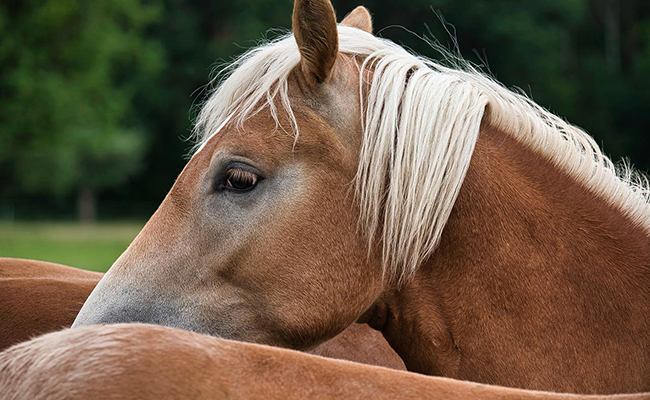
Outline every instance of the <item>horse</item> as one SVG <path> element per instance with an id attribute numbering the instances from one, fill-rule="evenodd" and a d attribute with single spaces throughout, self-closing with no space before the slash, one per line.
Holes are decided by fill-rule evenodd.
<path id="1" fill-rule="evenodd" d="M 0 351 L 14 344 L 26 341 L 36 336 L 70 327 L 86 299 L 104 274 L 41 261 L 9 258 L 0 258 Z"/>
<path id="2" fill-rule="evenodd" d="M 182 399 L 202 400 L 225 399 L 330 399 L 353 398 L 393 399 L 433 398 L 444 400 L 462 399 L 503 400 L 615 400 L 650 399 L 650 393 L 632 395 L 598 396 L 571 395 L 509 388 L 429 376 L 319 357 L 281 348 L 227 340 L 169 327 L 136 323 L 92 326 L 55 332 L 12 347 L 0 354 L 0 400 L 32 399 L 96 399 L 135 398 L 143 400 Z"/>
<path id="3" fill-rule="evenodd" d="M 446 67 L 372 34 L 370 12 L 361 6 L 339 23 L 329 0 L 295 0 L 291 33 L 247 51 L 227 68 L 197 116 L 195 152 L 154 214 L 98 284 L 76 318 L 73 327 L 102 323 L 141 322 L 172 326 L 223 338 L 301 350 L 324 342 L 358 320 L 380 330 L 410 371 L 503 386 L 563 392 L 606 394 L 650 390 L 650 210 L 648 182 L 630 168 L 615 166 L 585 132 L 467 65 Z"/>
<path id="4" fill-rule="evenodd" d="M 2 320 L 0 327 L 0 351 L 12 345 L 26 341 L 34 337 L 70 327 L 84 302 L 104 274 L 92 272 L 58 264 L 34 260 L 7 258 L 0 258 L 0 313 Z M 379 332 L 364 324 L 353 324 L 334 338 L 309 350 L 311 354 L 400 370 L 406 370 L 403 362 L 386 342 Z"/>

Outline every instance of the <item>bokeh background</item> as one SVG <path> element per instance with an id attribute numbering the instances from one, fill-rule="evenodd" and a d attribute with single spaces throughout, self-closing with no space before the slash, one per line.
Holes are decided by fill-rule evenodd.
<path id="1" fill-rule="evenodd" d="M 206 84 L 217 66 L 266 38 L 290 28 L 292 0 L 3 0 L 0 4 L 0 255 L 47 260 L 95 270 L 106 270 L 129 243 L 166 194 L 186 160 L 193 117 L 206 93 Z M 537 102 L 590 132 L 615 160 L 625 156 L 642 171 L 650 167 L 650 1 L 643 0 L 367 0 L 362 3 L 373 12 L 376 33 L 435 59 L 441 56 L 420 37 L 436 38 L 442 45 L 455 51 L 454 36 L 461 54 L 510 87 L 519 87 Z M 352 0 L 333 0 L 340 19 L 360 2 Z"/>

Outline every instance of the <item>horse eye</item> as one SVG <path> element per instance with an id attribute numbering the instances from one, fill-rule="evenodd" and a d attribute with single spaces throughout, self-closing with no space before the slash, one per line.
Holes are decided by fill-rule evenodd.
<path id="1" fill-rule="evenodd" d="M 257 185 L 259 178 L 255 173 L 241 169 L 237 168 L 231 168 L 226 171 L 226 175 L 225 180 L 221 185 L 222 189 L 238 192 L 242 192 L 247 191 L 253 189 Z"/>

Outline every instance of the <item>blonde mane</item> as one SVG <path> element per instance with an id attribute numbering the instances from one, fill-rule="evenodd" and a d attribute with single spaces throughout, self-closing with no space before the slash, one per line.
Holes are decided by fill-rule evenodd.
<path id="1" fill-rule="evenodd" d="M 382 241 L 385 272 L 400 283 L 412 276 L 422 261 L 432 253 L 438 243 L 465 176 L 483 121 L 511 135 L 548 159 L 594 193 L 620 209 L 636 224 L 650 233 L 650 190 L 646 178 L 626 165 L 616 167 L 588 134 L 544 109 L 523 95 L 514 93 L 468 65 L 458 69 L 447 68 L 429 59 L 411 54 L 398 45 L 354 28 L 339 26 L 339 51 L 361 61 L 359 67 L 364 135 L 356 181 L 356 193 L 361 206 L 361 226 L 368 234 L 370 245 L 377 236 Z M 239 126 L 252 115 L 267 107 L 277 122 L 280 110 L 286 112 L 297 136 L 298 126 L 289 100 L 287 78 L 301 60 L 292 34 L 279 39 L 246 52 L 226 69 L 224 78 L 202 108 L 196 124 L 197 146 L 199 150 L 231 117 Z M 373 70 L 372 82 L 363 82 L 367 70 Z"/>

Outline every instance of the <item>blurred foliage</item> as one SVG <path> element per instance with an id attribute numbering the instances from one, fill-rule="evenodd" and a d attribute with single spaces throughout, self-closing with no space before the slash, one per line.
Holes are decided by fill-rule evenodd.
<path id="1" fill-rule="evenodd" d="M 152 80 L 160 72 L 163 50 L 158 42 L 145 39 L 143 34 L 146 27 L 161 17 L 162 7 L 142 4 L 133 0 L 105 1 L 48 0 L 23 2 L 0 9 L 2 22 L 0 60 L 1 69 L 0 87 L 4 95 L 0 101 L 0 141 L 0 157 L 11 162 L 15 181 L 23 191 L 63 195 L 80 188 L 100 189 L 122 183 L 130 174 L 138 169 L 145 144 L 141 121 L 134 120 L 132 103 L 139 79 Z"/>
<path id="2" fill-rule="evenodd" d="M 0 215 L 3 203 L 12 205 L 19 217 L 22 202 L 49 204 L 68 201 L 85 186 L 100 191 L 100 202 L 151 203 L 151 209 L 160 202 L 184 165 L 191 123 L 214 67 L 256 44 L 260 38 L 276 34 L 268 28 L 290 28 L 292 0 L 241 0 L 236 2 L 193 0 L 11 0 L 0 4 Z M 373 13 L 376 32 L 433 59 L 441 56 L 418 36 L 433 36 L 454 52 L 456 37 L 460 53 L 508 86 L 517 86 L 541 104 L 590 132 L 616 160 L 625 155 L 644 171 L 650 166 L 650 3 L 645 0 L 552 0 L 536 1 L 450 0 L 368 0 L 363 3 Z M 352 0 L 333 1 L 340 19 L 360 3 Z"/>

